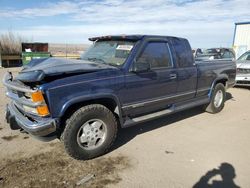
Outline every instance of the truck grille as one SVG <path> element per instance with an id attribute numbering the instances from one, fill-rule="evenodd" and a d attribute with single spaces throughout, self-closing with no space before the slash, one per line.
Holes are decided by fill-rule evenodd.
<path id="1" fill-rule="evenodd" d="M 250 85 L 250 81 L 237 81 L 237 84 L 246 85 Z"/>
<path id="2" fill-rule="evenodd" d="M 19 109 L 23 110 L 23 105 L 26 106 L 33 108 L 35 108 L 38 106 L 43 105 L 43 102 L 33 102 L 30 97 L 27 96 L 26 93 L 33 93 L 37 91 L 37 90 L 29 88 L 29 87 L 21 83 L 12 80 L 12 75 L 9 73 L 8 73 L 4 76 L 3 83 L 7 89 L 6 95 L 14 102 Z"/>
<path id="3" fill-rule="evenodd" d="M 250 69 L 246 69 L 238 68 L 237 71 L 238 73 L 249 74 L 250 73 Z"/>

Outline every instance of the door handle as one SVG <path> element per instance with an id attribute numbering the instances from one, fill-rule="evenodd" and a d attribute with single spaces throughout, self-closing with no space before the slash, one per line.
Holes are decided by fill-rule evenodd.
<path id="1" fill-rule="evenodd" d="M 176 79 L 177 78 L 177 74 L 170 74 L 170 79 Z"/>

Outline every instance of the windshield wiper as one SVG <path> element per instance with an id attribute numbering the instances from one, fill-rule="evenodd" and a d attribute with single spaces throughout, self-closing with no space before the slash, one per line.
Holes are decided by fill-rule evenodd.
<path id="1" fill-rule="evenodd" d="M 109 63 L 108 63 L 104 60 L 100 58 L 96 58 L 95 57 L 91 58 L 86 58 L 90 61 L 95 61 L 93 62 L 97 61 L 102 62 L 104 64 L 112 66 L 117 66 L 115 64 Z"/>
<path id="2" fill-rule="evenodd" d="M 99 58 L 92 57 L 94 58 L 86 58 L 90 61 L 100 61 L 105 64 L 107 64 L 103 59 Z"/>

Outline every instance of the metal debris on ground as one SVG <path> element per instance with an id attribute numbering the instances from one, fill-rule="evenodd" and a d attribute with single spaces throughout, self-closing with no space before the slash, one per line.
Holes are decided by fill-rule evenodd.
<path id="1" fill-rule="evenodd" d="M 88 174 L 84 177 L 82 178 L 84 179 L 82 179 L 76 183 L 77 186 L 82 185 L 86 183 L 95 177 L 95 175 L 93 174 Z"/>
<path id="2" fill-rule="evenodd" d="M 174 152 L 166 150 L 165 153 L 168 154 L 174 154 Z"/>

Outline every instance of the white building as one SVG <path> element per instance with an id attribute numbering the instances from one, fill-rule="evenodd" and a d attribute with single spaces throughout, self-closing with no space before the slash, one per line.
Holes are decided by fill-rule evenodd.
<path id="1" fill-rule="evenodd" d="M 236 55 L 236 59 L 237 58 L 245 52 L 249 50 L 250 50 L 250 22 L 238 22 L 240 23 L 235 23 L 234 37 L 233 42 L 233 47 L 235 51 Z"/>

